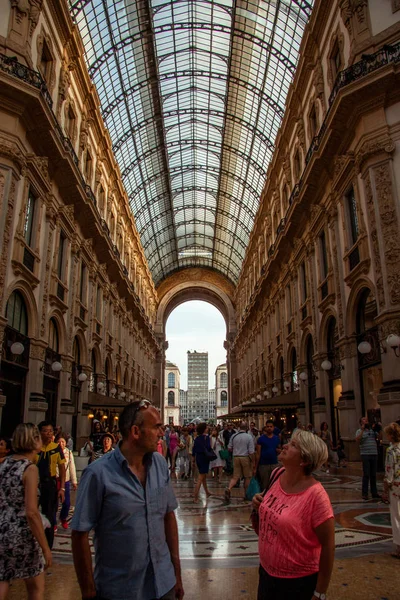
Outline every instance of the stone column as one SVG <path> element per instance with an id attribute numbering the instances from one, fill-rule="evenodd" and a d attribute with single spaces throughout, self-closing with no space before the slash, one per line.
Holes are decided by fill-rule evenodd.
<path id="1" fill-rule="evenodd" d="M 26 383 L 26 389 L 29 394 L 29 403 L 24 415 L 24 419 L 28 420 L 36 424 L 45 419 L 45 415 L 48 408 L 48 404 L 43 393 L 43 369 L 47 344 L 44 340 L 31 340 L 30 351 L 29 370 L 27 374 Z"/>

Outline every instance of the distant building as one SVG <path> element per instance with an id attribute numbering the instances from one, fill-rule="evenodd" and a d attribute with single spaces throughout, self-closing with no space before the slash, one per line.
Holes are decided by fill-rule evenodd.
<path id="1" fill-rule="evenodd" d="M 205 421 L 208 417 L 208 352 L 187 351 L 188 361 L 188 389 L 187 393 L 188 417 L 189 421 L 197 417 Z"/>
<path id="2" fill-rule="evenodd" d="M 208 392 L 208 420 L 212 420 L 215 421 L 216 417 L 216 392 L 215 387 L 214 389 L 210 389 Z"/>
<path id="3" fill-rule="evenodd" d="M 166 360 L 165 377 L 164 411 L 164 420 L 165 424 L 178 425 L 180 424 L 180 371 L 178 366 Z"/>
<path id="4" fill-rule="evenodd" d="M 187 391 L 180 388 L 179 393 L 180 414 L 181 424 L 185 424 L 189 422 L 188 416 L 187 395 Z"/>
<path id="5" fill-rule="evenodd" d="M 216 412 L 216 418 L 228 412 L 228 380 L 227 367 L 226 363 L 225 363 L 218 366 L 215 372 L 215 376 Z"/>

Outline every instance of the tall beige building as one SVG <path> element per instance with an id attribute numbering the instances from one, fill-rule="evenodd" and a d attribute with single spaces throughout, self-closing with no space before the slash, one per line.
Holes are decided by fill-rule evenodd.
<path id="1" fill-rule="evenodd" d="M 216 419 L 228 412 L 228 379 L 227 366 L 225 363 L 220 365 L 216 368 L 215 375 L 215 403 Z"/>
<path id="2" fill-rule="evenodd" d="M 164 420 L 165 424 L 174 425 L 178 425 L 182 424 L 182 418 L 180 412 L 180 371 L 178 367 L 170 361 L 166 361 L 165 374 L 165 386 L 164 409 Z"/>
<path id="3" fill-rule="evenodd" d="M 0 7 L 0 330 L 2 345 L 0 372 L 1 432 L 9 435 L 19 421 L 54 420 L 80 442 L 90 431 L 93 416 L 113 428 L 122 407 L 133 398 L 150 398 L 165 416 L 166 321 L 174 308 L 189 299 L 207 300 L 220 310 L 226 322 L 227 384 L 217 397 L 217 409 L 239 417 L 246 414 L 260 422 L 271 412 L 282 425 L 285 414 L 318 425 L 327 420 L 335 438 L 342 434 L 350 457 L 357 456 L 354 434 L 361 414 L 386 424 L 400 415 L 400 77 L 400 9 L 394 0 L 235 3 L 235 10 L 223 3 L 195 2 L 205 10 L 188 12 L 181 23 L 168 4 L 122 3 L 109 19 L 112 2 L 52 0 L 2 0 Z M 208 42 L 209 51 L 187 40 L 189 30 Z M 227 408 L 218 405 L 222 391 L 227 391 Z"/>

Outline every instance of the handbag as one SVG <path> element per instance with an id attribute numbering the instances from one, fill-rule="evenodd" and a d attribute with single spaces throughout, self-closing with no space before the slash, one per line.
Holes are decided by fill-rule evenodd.
<path id="1" fill-rule="evenodd" d="M 269 490 L 278 479 L 285 471 L 284 467 L 278 467 L 272 472 L 269 483 L 266 489 L 261 493 L 263 498 Z M 250 516 L 252 526 L 257 535 L 259 535 L 259 512 L 253 509 Z"/>
<path id="2" fill-rule="evenodd" d="M 254 495 L 255 495 L 261 492 L 260 486 L 258 480 L 254 477 L 252 477 L 246 492 L 246 498 L 250 501 L 253 499 Z"/>
<path id="3" fill-rule="evenodd" d="M 230 453 L 229 452 L 227 449 L 222 449 L 219 451 L 219 455 L 222 460 L 229 460 Z"/>
<path id="4" fill-rule="evenodd" d="M 211 449 L 206 449 L 205 452 L 206 459 L 210 462 L 211 462 L 217 459 L 218 458 L 215 452 L 210 448 Z"/>

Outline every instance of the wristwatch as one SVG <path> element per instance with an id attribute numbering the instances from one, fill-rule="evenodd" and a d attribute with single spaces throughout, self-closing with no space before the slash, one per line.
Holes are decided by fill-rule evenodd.
<path id="1" fill-rule="evenodd" d="M 314 596 L 319 599 L 322 600 L 326 600 L 327 598 L 325 593 L 321 593 L 316 591 L 314 591 Z"/>

